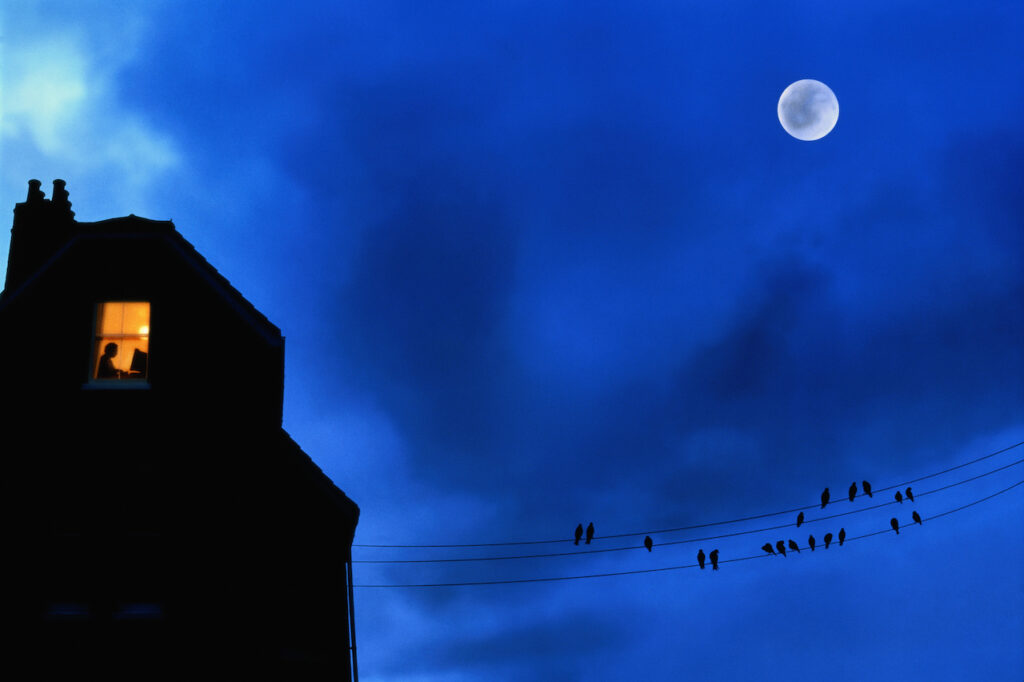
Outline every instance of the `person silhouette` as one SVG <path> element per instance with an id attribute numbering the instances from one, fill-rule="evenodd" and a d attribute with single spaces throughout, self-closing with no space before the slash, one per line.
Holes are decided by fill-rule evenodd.
<path id="1" fill-rule="evenodd" d="M 97 371 L 97 378 L 103 379 L 116 378 L 121 378 L 123 373 L 113 365 L 113 358 L 117 356 L 118 352 L 118 344 L 111 342 L 104 347 L 104 352 L 100 359 Z"/>

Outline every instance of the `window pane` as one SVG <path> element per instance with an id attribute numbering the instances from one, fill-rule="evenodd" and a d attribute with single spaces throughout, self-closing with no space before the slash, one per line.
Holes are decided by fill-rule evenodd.
<path id="1" fill-rule="evenodd" d="M 95 364 L 95 378 L 121 378 L 138 377 L 145 378 L 148 368 L 148 338 L 140 337 L 117 337 L 101 337 L 97 340 L 94 360 Z"/>
<path id="2" fill-rule="evenodd" d="M 149 320 L 150 306 L 148 302 L 133 302 L 122 304 L 124 309 L 123 318 L 123 326 L 119 333 L 126 334 L 133 334 L 144 335 L 149 333 Z"/>
<path id="3" fill-rule="evenodd" d="M 98 311 L 98 319 L 97 330 L 100 335 L 112 334 L 121 334 L 123 324 L 124 304 L 111 302 L 99 304 Z"/>
<path id="4" fill-rule="evenodd" d="M 93 379 L 146 379 L 148 374 L 148 351 L 150 304 L 146 302 L 105 302 L 97 305 L 97 329 L 93 357 Z"/>

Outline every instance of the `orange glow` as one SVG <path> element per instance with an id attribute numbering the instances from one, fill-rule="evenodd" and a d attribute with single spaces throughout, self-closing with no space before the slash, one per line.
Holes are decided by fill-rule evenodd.
<path id="1" fill-rule="evenodd" d="M 150 306 L 149 302 L 105 302 L 97 305 L 97 319 L 93 361 L 93 379 L 146 379 L 148 374 L 148 355 Z"/>

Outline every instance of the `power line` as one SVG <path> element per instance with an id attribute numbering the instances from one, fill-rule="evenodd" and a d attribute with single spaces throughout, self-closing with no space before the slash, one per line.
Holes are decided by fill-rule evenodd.
<path id="1" fill-rule="evenodd" d="M 817 503 L 785 510 L 726 520 L 673 528 L 599 536 L 594 539 L 608 539 L 669 533 L 743 522 L 818 508 Z M 572 537 L 546 540 L 514 541 L 490 543 L 437 544 L 353 544 L 352 547 L 369 548 L 455 548 L 513 546 L 563 543 L 572 540 Z M 905 486 L 942 475 L 996 456 L 1023 445 L 1024 440 L 1015 444 L 949 468 L 914 479 L 872 491 L 881 492 Z M 862 492 L 854 497 L 863 497 L 866 493 Z M 829 503 L 835 504 L 838 500 Z"/>
<path id="2" fill-rule="evenodd" d="M 453 563 L 548 558 L 634 550 L 643 548 L 643 544 L 619 547 L 524 555 L 422 559 L 353 560 L 353 563 L 374 564 Z M 791 522 L 787 524 L 749 530 L 732 532 L 719 535 L 671 541 L 659 542 L 658 547 L 707 541 L 789 528 L 793 526 Z M 972 477 L 928 491 L 918 492 L 916 497 L 922 497 L 968 483 L 1023 463 L 1024 457 L 1011 463 Z M 895 499 L 885 502 L 845 512 L 805 520 L 803 525 L 868 511 L 895 504 Z"/>
<path id="3" fill-rule="evenodd" d="M 699 567 L 697 563 L 683 565 L 583 575 L 487 581 L 475 581 L 444 583 L 399 584 L 356 584 L 357 588 L 405 588 L 428 587 L 450 587 L 552 582 L 663 572 Z M 923 521 L 929 521 L 958 512 L 1007 492 L 1024 483 L 1024 479 L 1010 486 L 987 496 L 953 509 L 924 518 Z M 881 530 L 846 538 L 845 542 L 850 542 L 891 532 L 891 528 Z M 768 554 L 760 554 L 728 559 L 720 559 L 718 563 L 729 563 L 769 557 Z"/>

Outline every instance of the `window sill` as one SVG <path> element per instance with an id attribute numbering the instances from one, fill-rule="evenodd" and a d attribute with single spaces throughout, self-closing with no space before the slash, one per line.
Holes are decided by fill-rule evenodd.
<path id="1" fill-rule="evenodd" d="M 148 380 L 136 379 L 94 379 L 82 385 L 82 390 L 149 390 L 151 386 Z"/>

